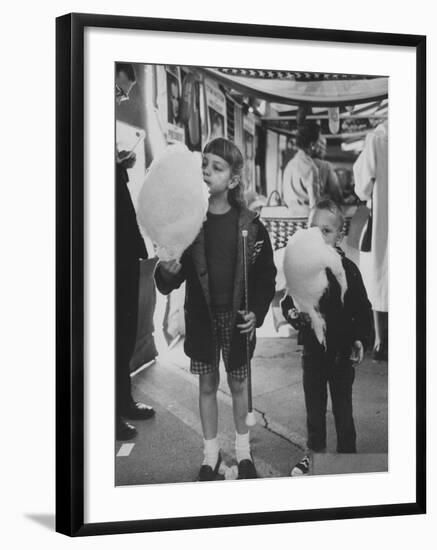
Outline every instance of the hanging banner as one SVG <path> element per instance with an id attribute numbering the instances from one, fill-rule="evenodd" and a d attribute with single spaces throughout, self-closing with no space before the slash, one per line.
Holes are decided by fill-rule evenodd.
<path id="1" fill-rule="evenodd" d="M 184 124 L 185 130 L 186 144 L 190 150 L 201 151 L 201 126 L 200 103 L 200 87 L 199 82 L 194 73 L 187 72 L 183 73 L 182 87 L 182 93 L 180 111 L 180 121 Z"/>
<path id="2" fill-rule="evenodd" d="M 226 110 L 226 100 L 224 95 L 214 81 L 206 79 L 204 84 L 206 99 L 208 122 L 208 141 L 209 141 L 218 137 L 227 137 Z"/>
<path id="3" fill-rule="evenodd" d="M 380 100 L 388 97 L 388 78 L 377 76 L 297 72 L 225 68 L 219 69 L 205 68 L 205 72 L 226 86 L 266 101 L 273 103 L 288 104 L 295 105 L 300 102 L 320 105 L 348 105 L 366 101 Z"/>
<path id="4" fill-rule="evenodd" d="M 243 116 L 242 107 L 236 103 L 234 105 L 234 143 L 238 146 L 241 151 L 243 151 L 244 147 L 243 124 Z"/>
<path id="5" fill-rule="evenodd" d="M 331 134 L 336 134 L 339 132 L 340 126 L 340 114 L 339 107 L 329 107 L 328 109 L 329 127 Z"/>
<path id="6" fill-rule="evenodd" d="M 244 152 L 243 151 L 245 166 L 244 164 L 245 186 L 246 191 L 251 190 L 255 190 L 255 118 L 251 113 L 243 117 L 243 130 Z"/>
<path id="7" fill-rule="evenodd" d="M 185 133 L 184 126 L 181 120 L 181 86 L 180 71 L 179 67 L 169 66 L 165 66 L 165 73 L 166 95 L 166 121 L 165 128 L 167 143 L 171 143 L 180 142 L 185 143 Z"/>

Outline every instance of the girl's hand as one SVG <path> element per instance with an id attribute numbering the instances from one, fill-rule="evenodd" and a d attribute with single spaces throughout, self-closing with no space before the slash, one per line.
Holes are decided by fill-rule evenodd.
<path id="1" fill-rule="evenodd" d="M 359 364 L 362 362 L 364 355 L 364 348 L 362 342 L 357 340 L 358 341 L 355 341 L 352 347 L 352 353 L 350 358 L 355 364 Z"/>
<path id="2" fill-rule="evenodd" d="M 250 339 L 254 338 L 255 333 L 256 323 L 256 315 L 250 311 L 246 313 L 245 311 L 238 311 L 242 318 L 244 323 L 236 325 L 240 330 L 241 335 L 247 333 L 250 335 Z"/>
<path id="3" fill-rule="evenodd" d="M 167 261 L 160 261 L 159 263 L 159 267 L 164 277 L 169 278 L 173 277 L 175 275 L 181 270 L 182 266 L 179 262 L 178 260 L 171 260 Z"/>

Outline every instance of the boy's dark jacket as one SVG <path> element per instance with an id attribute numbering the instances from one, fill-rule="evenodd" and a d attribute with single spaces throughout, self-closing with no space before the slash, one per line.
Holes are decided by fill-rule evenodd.
<path id="1" fill-rule="evenodd" d="M 329 283 L 327 290 L 320 300 L 319 309 L 326 322 L 326 333 L 327 351 L 343 357 L 349 357 L 353 343 L 357 340 L 361 341 L 365 349 L 370 346 L 372 334 L 372 317 L 371 308 L 359 269 L 353 262 L 346 258 L 341 250 L 337 249 L 341 256 L 347 282 L 347 289 L 344 296 L 344 303 L 342 303 L 340 287 L 335 277 L 328 268 L 326 271 Z M 310 353 L 320 350 L 321 346 L 316 337 L 310 323 L 302 322 L 301 318 L 291 319 L 288 314 L 289 310 L 295 307 L 292 298 L 286 294 L 280 305 L 284 316 L 299 332 L 298 343 L 304 346 L 304 353 Z"/>
<path id="2" fill-rule="evenodd" d="M 230 356 L 230 370 L 235 370 L 246 363 L 246 354 L 245 335 L 235 326 L 243 321 L 237 312 L 244 309 L 244 270 L 243 261 L 242 230 L 248 230 L 247 242 L 249 263 L 248 278 L 249 310 L 255 313 L 257 327 L 261 326 L 274 295 L 276 270 L 273 259 L 273 252 L 268 232 L 255 213 L 243 207 L 239 213 L 238 230 L 238 239 L 232 309 L 232 334 Z M 213 331 L 205 242 L 204 228 L 202 228 L 192 245 L 184 252 L 181 259 L 182 269 L 170 280 L 164 279 L 158 264 L 154 274 L 157 287 L 161 293 L 168 294 L 186 281 L 185 309 L 186 331 L 184 348 L 187 355 L 195 360 L 213 364 L 215 360 L 214 348 L 217 336 Z M 255 344 L 255 336 L 251 341 L 250 352 L 252 357 Z"/>

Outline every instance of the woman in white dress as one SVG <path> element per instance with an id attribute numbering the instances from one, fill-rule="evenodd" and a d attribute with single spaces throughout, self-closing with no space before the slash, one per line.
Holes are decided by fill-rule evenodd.
<path id="1" fill-rule="evenodd" d="M 367 201 L 372 214 L 372 230 L 370 252 L 362 252 L 360 260 L 360 265 L 370 301 L 374 310 L 375 332 L 374 359 L 387 359 L 388 291 L 388 125 L 386 121 L 366 136 L 364 148 L 354 165 L 355 192 L 361 200 Z"/>

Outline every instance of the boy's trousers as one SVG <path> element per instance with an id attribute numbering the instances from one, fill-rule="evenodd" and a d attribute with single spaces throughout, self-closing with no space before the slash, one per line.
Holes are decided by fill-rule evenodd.
<path id="1" fill-rule="evenodd" d="M 353 419 L 352 402 L 352 389 L 355 373 L 351 360 L 347 357 L 329 354 L 321 348 L 308 353 L 305 349 L 302 357 L 303 375 L 303 383 L 307 416 L 308 448 L 316 452 L 323 451 L 326 447 L 326 425 L 327 387 L 329 386 L 337 436 L 337 453 L 356 453 L 356 433 Z"/>

